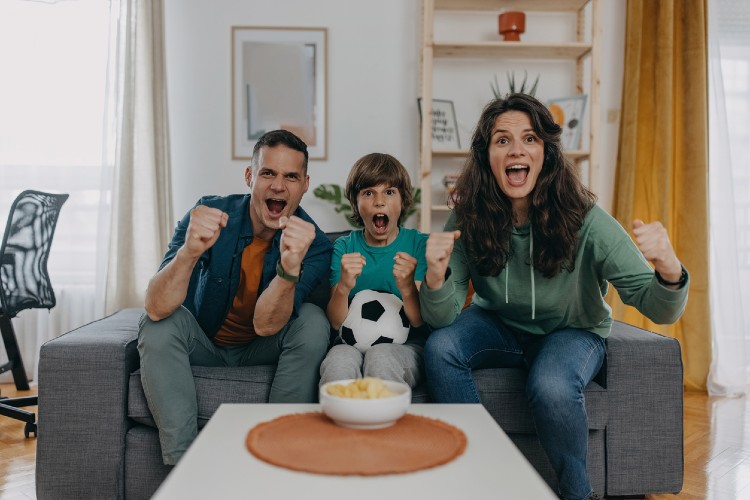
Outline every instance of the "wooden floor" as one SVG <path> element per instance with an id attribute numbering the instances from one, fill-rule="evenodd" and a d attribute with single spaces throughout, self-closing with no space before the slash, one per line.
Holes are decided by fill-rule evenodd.
<path id="1" fill-rule="evenodd" d="M 750 500 L 750 412 L 745 398 L 714 398 L 702 393 L 688 392 L 685 396 L 685 479 L 682 492 L 677 495 L 648 495 L 647 500 L 666 500 L 670 499 L 689 500 L 726 500 L 735 499 Z M 24 423 L 0 416 L 0 500 L 27 500 L 36 498 L 34 481 L 36 442 L 35 438 L 26 439 L 23 432 Z M 35 390 L 17 393 L 13 384 L 0 384 L 0 394 L 7 397 L 35 394 Z M 26 408 L 36 412 L 36 407 Z"/>
<path id="2" fill-rule="evenodd" d="M 8 417 L 0 416 L 0 500 L 21 500 L 36 499 L 35 490 L 35 470 L 36 440 L 33 436 L 26 440 L 24 434 L 25 423 Z M 35 395 L 37 390 L 34 386 L 31 391 L 18 392 L 13 384 L 0 384 L 0 395 L 6 397 Z M 27 411 L 37 412 L 37 407 L 24 407 Z"/>

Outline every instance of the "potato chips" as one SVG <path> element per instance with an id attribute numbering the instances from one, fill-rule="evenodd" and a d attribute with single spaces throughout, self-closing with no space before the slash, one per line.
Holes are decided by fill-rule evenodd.
<path id="1" fill-rule="evenodd" d="M 396 396 L 397 394 L 386 387 L 382 380 L 376 377 L 365 377 L 353 381 L 345 385 L 341 384 L 331 384 L 326 387 L 326 391 L 330 395 L 338 397 L 364 399 L 372 399 Z"/>

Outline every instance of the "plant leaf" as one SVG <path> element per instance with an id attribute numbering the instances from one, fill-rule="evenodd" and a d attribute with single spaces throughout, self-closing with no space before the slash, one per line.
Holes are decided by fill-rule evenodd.
<path id="1" fill-rule="evenodd" d="M 494 86 L 492 81 L 491 80 L 490 85 L 493 95 L 496 99 L 500 99 L 502 96 L 500 89 L 499 84 L 497 77 L 497 73 L 494 76 Z"/>

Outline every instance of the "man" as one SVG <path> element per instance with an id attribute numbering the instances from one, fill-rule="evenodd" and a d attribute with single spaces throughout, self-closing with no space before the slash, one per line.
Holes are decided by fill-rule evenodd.
<path id="1" fill-rule="evenodd" d="M 330 263 L 332 247 L 326 236 L 298 204 L 309 186 L 307 145 L 289 131 L 278 130 L 266 133 L 256 142 L 250 166 L 245 170 L 245 181 L 250 189 L 250 195 L 205 196 L 178 224 L 159 271 L 150 281 L 146 296 L 146 314 L 141 318 L 138 345 L 141 363 L 141 377 L 148 404 L 158 428 L 164 464 L 176 464 L 197 434 L 197 401 L 191 366 L 241 366 L 278 363 L 269 398 L 270 402 L 316 402 L 319 367 L 328 347 L 329 324 L 321 308 L 303 301 L 325 276 Z"/>

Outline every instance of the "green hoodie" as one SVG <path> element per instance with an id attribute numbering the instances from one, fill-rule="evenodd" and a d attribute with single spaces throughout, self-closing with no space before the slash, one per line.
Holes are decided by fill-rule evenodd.
<path id="1" fill-rule="evenodd" d="M 534 241 L 530 223 L 513 230 L 511 243 L 512 257 L 498 276 L 481 276 L 467 259 L 460 238 L 456 242 L 449 264 L 451 272 L 441 289 L 429 289 L 424 283 L 420 290 L 421 313 L 424 320 L 436 329 L 452 323 L 459 314 L 464 303 L 470 278 L 475 290 L 472 303 L 482 308 L 496 311 L 501 323 L 515 331 L 533 334 L 545 334 L 567 327 L 587 330 L 606 338 L 609 334 L 612 322 L 611 309 L 603 298 L 610 282 L 614 285 L 624 303 L 635 307 L 642 313 L 656 323 L 672 323 L 681 316 L 687 301 L 689 282 L 676 291 L 658 283 L 654 272 L 636 245 L 618 222 L 595 204 L 587 215 L 579 232 L 579 246 L 573 271 L 563 270 L 552 278 L 546 278 L 530 264 Z M 446 222 L 445 231 L 457 230 L 454 212 Z"/>

